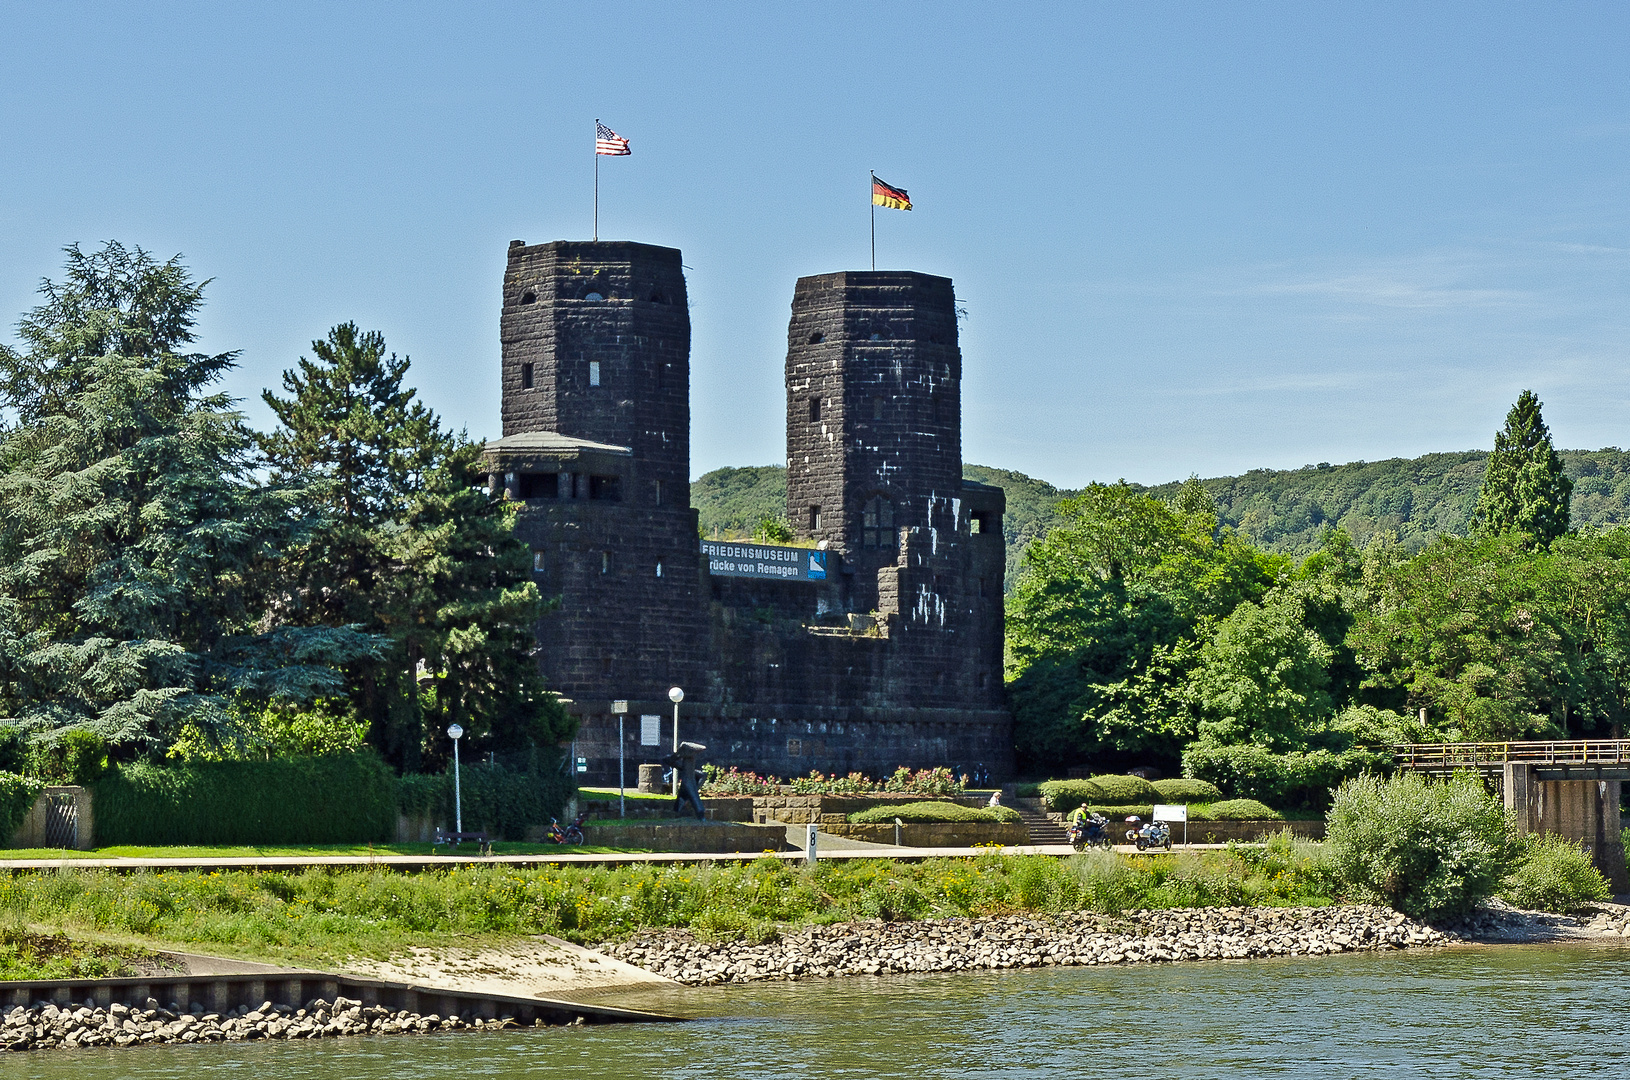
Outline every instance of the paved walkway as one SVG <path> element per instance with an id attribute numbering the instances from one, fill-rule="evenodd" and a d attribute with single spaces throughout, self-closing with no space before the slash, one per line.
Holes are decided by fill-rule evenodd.
<path id="1" fill-rule="evenodd" d="M 100 869 L 128 872 L 147 870 L 293 870 L 322 867 L 355 868 L 376 867 L 408 871 L 466 866 L 611 865 L 666 864 L 752 861 L 765 856 L 799 863 L 806 858 L 803 851 L 781 852 L 710 853 L 587 853 L 567 851 L 535 855 L 438 855 L 202 857 L 172 858 L 84 858 L 0 860 L 0 871 Z M 1070 846 L 1048 844 L 1006 847 L 923 848 L 870 845 L 863 847 L 818 847 L 821 860 L 885 858 L 913 861 L 932 858 L 974 857 L 990 853 L 1067 856 L 1075 853 Z M 1221 844 L 1193 844 L 1173 850 L 1216 850 L 1227 846 Z M 1121 845 L 1113 850 L 1123 854 L 1137 854 L 1131 845 Z M 844 841 L 831 837 L 833 845 Z M 819 845 L 827 843 L 824 833 Z"/>

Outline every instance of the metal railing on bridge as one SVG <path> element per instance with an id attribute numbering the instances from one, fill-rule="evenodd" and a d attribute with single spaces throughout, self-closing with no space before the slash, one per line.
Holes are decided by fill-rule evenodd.
<path id="1" fill-rule="evenodd" d="M 1415 771 L 1436 773 L 1471 770 L 1487 773 L 1499 772 L 1508 763 L 1528 764 L 1540 767 L 1599 766 L 1622 768 L 1630 767 L 1630 739 L 1613 740 L 1518 741 L 1506 742 L 1402 744 L 1395 747 L 1395 760 L 1399 767 Z"/>

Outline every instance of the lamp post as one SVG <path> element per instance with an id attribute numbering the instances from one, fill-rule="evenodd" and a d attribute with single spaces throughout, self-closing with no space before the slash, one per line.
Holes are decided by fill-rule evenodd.
<path id="1" fill-rule="evenodd" d="M 669 699 L 673 704 L 674 712 L 672 749 L 676 757 L 676 761 L 673 771 L 673 779 L 672 792 L 676 799 L 680 796 L 680 771 L 677 761 L 677 756 L 680 747 L 679 724 L 679 705 L 684 696 L 684 691 L 679 686 L 673 686 L 668 693 Z"/>
<path id="2" fill-rule="evenodd" d="M 461 797 L 459 766 L 459 753 L 458 749 L 459 741 L 465 730 L 459 725 L 455 723 L 448 727 L 447 732 L 453 743 L 455 786 L 455 832 L 462 834 Z"/>

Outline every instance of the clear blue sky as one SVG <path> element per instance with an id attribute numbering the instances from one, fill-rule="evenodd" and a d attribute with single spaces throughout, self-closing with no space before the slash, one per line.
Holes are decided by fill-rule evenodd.
<path id="1" fill-rule="evenodd" d="M 499 283 L 508 242 L 589 236 L 594 117 L 632 139 L 633 156 L 602 163 L 602 234 L 683 248 L 693 312 L 693 471 L 783 460 L 782 367 L 789 299 L 796 276 L 867 265 L 868 169 L 911 191 L 915 212 L 878 212 L 879 265 L 950 275 L 965 303 L 964 457 L 1071 485 L 1119 477 L 1147 481 L 1486 446 L 1521 388 L 1537 390 L 1560 446 L 1630 445 L 1626 291 L 1630 217 L 1630 6 L 1563 4 L 532 4 L 0 4 L 0 315 L 10 327 L 61 265 L 61 246 L 115 239 L 185 259 L 210 285 L 202 344 L 244 353 L 229 386 L 257 424 L 269 421 L 257 395 L 335 322 L 381 329 L 435 409 L 476 436 L 496 434 Z"/>

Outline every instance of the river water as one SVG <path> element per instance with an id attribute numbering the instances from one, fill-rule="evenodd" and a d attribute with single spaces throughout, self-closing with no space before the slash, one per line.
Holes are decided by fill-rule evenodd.
<path id="1" fill-rule="evenodd" d="M 5 1055 L 0 1073 L 8 1078 L 180 1080 L 206 1069 L 214 1080 L 407 1080 L 411 1078 L 546 1077 L 845 1078 L 1019 1078 L 1108 1076 L 1192 1080 L 1274 1077 L 1360 1078 L 1391 1077 L 1516 1078 L 1618 1076 L 1630 1069 L 1630 945 L 1473 947 L 1389 954 L 836 980 L 685 990 L 630 1003 L 703 1017 L 689 1023 L 104 1050 Z"/>

